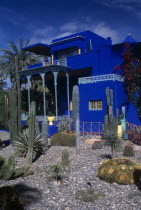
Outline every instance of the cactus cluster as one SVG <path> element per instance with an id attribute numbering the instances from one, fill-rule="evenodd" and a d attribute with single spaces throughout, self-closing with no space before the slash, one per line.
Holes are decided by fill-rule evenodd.
<path id="1" fill-rule="evenodd" d="M 29 171 L 30 167 L 30 165 L 25 167 L 17 168 L 15 170 L 15 155 L 11 155 L 8 159 L 8 160 L 1 156 L 0 157 L 0 179 L 4 180 L 8 180 L 15 179 L 21 176 L 27 176 L 33 174 L 33 171 Z"/>
<path id="2" fill-rule="evenodd" d="M 108 183 L 112 183 L 114 182 L 118 184 L 125 185 L 129 185 L 134 184 L 141 179 L 141 165 L 127 158 L 116 158 L 109 160 L 105 160 L 100 166 L 98 169 L 98 171 L 97 176 L 101 179 Z"/>
<path id="3" fill-rule="evenodd" d="M 110 142 L 111 148 L 112 157 L 114 157 L 114 155 L 115 147 L 118 142 L 118 138 L 117 134 L 118 124 L 119 112 L 117 108 L 116 113 L 116 117 L 114 117 L 113 112 L 113 90 L 108 87 L 106 89 L 107 106 L 107 113 L 104 119 L 104 124 L 102 126 L 102 131 L 103 139 L 108 140 Z"/>
<path id="4" fill-rule="evenodd" d="M 67 149 L 63 149 L 62 154 L 62 166 L 68 166 L 69 164 L 69 153 Z"/>
<path id="5" fill-rule="evenodd" d="M 72 132 L 67 133 L 65 132 L 58 132 L 53 135 L 51 137 L 50 142 L 51 140 L 51 145 L 54 146 L 67 146 L 71 147 L 76 146 L 76 134 Z"/>
<path id="6" fill-rule="evenodd" d="M 101 141 L 96 141 L 92 144 L 92 148 L 93 150 L 98 149 L 102 149 L 103 147 L 103 145 Z"/>
<path id="7" fill-rule="evenodd" d="M 134 157 L 135 156 L 134 149 L 131 145 L 126 145 L 124 148 L 123 152 L 123 156 L 132 157 Z"/>
<path id="8" fill-rule="evenodd" d="M 84 190 L 80 190 L 76 191 L 75 195 L 75 199 L 76 199 L 86 202 L 94 202 L 96 200 L 104 197 L 104 193 L 101 192 L 94 189 L 95 188 L 89 188 L 91 189 Z"/>

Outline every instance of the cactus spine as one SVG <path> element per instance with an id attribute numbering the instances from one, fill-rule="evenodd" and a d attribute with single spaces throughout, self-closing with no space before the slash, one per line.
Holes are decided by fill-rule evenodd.
<path id="1" fill-rule="evenodd" d="M 30 117 L 29 132 L 28 146 L 27 159 L 27 163 L 30 164 L 32 163 L 33 159 L 33 148 L 34 144 L 35 130 L 35 102 L 33 102 L 35 101 L 31 102 L 31 106 Z"/>
<path id="2" fill-rule="evenodd" d="M 112 157 L 114 157 L 115 146 L 116 144 L 118 139 L 117 136 L 118 123 L 119 111 L 117 108 L 116 112 L 116 117 L 113 116 L 113 90 L 108 87 L 106 89 L 107 108 L 107 110 L 106 115 L 104 119 L 104 125 L 103 123 L 102 128 L 103 138 L 108 140 L 109 141 L 111 145 L 111 149 Z"/>
<path id="3" fill-rule="evenodd" d="M 80 151 L 80 126 L 79 113 L 77 113 L 76 120 L 76 153 L 79 153 Z"/>
<path id="4" fill-rule="evenodd" d="M 48 149 L 48 122 L 47 121 L 43 121 L 42 126 L 42 136 L 44 143 L 44 148 L 45 150 Z"/>
<path id="5" fill-rule="evenodd" d="M 74 86 L 73 89 L 72 98 L 73 112 L 73 117 L 74 127 L 74 131 L 76 131 L 76 117 L 78 112 L 79 114 L 79 91 L 78 86 Z"/>

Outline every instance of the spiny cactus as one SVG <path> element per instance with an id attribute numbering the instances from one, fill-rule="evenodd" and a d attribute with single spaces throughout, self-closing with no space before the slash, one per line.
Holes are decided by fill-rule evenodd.
<path id="1" fill-rule="evenodd" d="M 62 154 L 62 166 L 68 166 L 69 164 L 69 153 L 67 149 L 63 149 Z"/>
<path id="2" fill-rule="evenodd" d="M 69 119 L 66 118 L 62 120 L 58 123 L 57 127 L 58 125 L 58 131 L 61 132 L 69 132 L 73 129 L 71 127 L 72 121 L 73 120 Z"/>
<path id="3" fill-rule="evenodd" d="M 115 147 L 118 142 L 117 130 L 118 128 L 118 122 L 119 112 L 117 108 L 116 113 L 116 117 L 113 116 L 113 90 L 108 87 L 106 89 L 107 106 L 107 113 L 104 119 L 104 124 L 102 125 L 102 129 L 103 139 L 108 140 L 110 142 L 111 148 L 112 157 L 114 157 L 114 155 Z"/>
<path id="4" fill-rule="evenodd" d="M 92 144 L 92 148 L 93 150 L 98 149 L 102 149 L 103 147 L 102 142 L 100 141 L 96 141 Z"/>
<path id="5" fill-rule="evenodd" d="M 76 120 L 76 153 L 79 153 L 80 151 L 80 126 L 79 113 L 77 113 Z"/>
<path id="6" fill-rule="evenodd" d="M 38 136 L 40 133 L 40 129 L 38 123 L 38 118 L 36 116 L 35 121 L 35 127 L 36 135 Z"/>
<path id="7" fill-rule="evenodd" d="M 65 132 L 59 132 L 55 133 L 55 134 L 51 136 L 51 140 L 49 141 L 51 141 L 51 145 L 54 146 L 67 146 L 72 147 L 76 146 L 76 134 L 72 132 L 67 133 Z"/>
<path id="8" fill-rule="evenodd" d="M 27 163 L 31 164 L 33 160 L 33 150 L 34 142 L 35 126 L 35 102 L 33 102 L 35 101 L 31 102 L 30 117 L 29 133 L 28 146 L 27 159 Z"/>
<path id="9" fill-rule="evenodd" d="M 17 168 L 15 170 L 15 155 L 11 155 L 8 159 L 7 161 L 4 157 L 0 156 L 0 179 L 4 180 L 8 180 L 15 179 L 19 177 L 24 175 L 25 176 L 33 174 L 33 171 L 29 171 L 30 167 L 30 165 L 26 166 L 27 167 Z"/>
<path id="10" fill-rule="evenodd" d="M 123 156 L 131 157 L 134 157 L 135 155 L 133 147 L 131 145 L 127 145 L 124 147 Z"/>
<path id="11" fill-rule="evenodd" d="M 42 135 L 44 146 L 44 150 L 48 149 L 48 122 L 47 121 L 43 121 L 42 126 Z"/>
<path id="12" fill-rule="evenodd" d="M 94 189 L 95 188 L 89 188 L 91 189 L 84 190 L 80 190 L 76 191 L 75 195 L 75 199 L 76 199 L 86 202 L 94 202 L 94 201 L 103 197 L 104 197 L 104 193 L 101 192 Z"/>
<path id="13" fill-rule="evenodd" d="M 74 131 L 76 131 L 76 121 L 77 113 L 79 113 L 79 91 L 78 86 L 74 86 L 73 88 L 72 99 L 73 113 L 73 117 L 74 127 Z"/>
<path id="14" fill-rule="evenodd" d="M 98 169 L 98 171 L 97 176 L 101 179 L 108 183 L 112 183 L 114 182 L 118 184 L 129 185 L 133 184 L 140 180 L 141 178 L 141 165 L 127 158 L 116 158 L 109 160 L 105 160 L 100 166 Z"/>

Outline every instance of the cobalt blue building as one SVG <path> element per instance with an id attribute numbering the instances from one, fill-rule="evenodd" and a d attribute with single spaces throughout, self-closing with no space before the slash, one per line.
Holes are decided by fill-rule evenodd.
<path id="1" fill-rule="evenodd" d="M 89 122 L 103 122 L 106 111 L 106 95 L 105 90 L 107 86 L 113 89 L 114 97 L 114 114 L 118 107 L 120 114 L 124 112 L 126 120 L 130 123 L 138 125 L 141 125 L 137 115 L 136 111 L 131 103 L 129 105 L 126 101 L 126 96 L 123 87 L 123 79 L 120 75 L 113 73 L 113 68 L 118 64 L 122 64 L 122 57 L 123 47 L 122 43 L 116 44 L 113 45 L 110 36 L 106 39 L 88 30 L 68 36 L 55 39 L 48 45 L 40 43 L 26 47 L 24 50 L 47 57 L 46 58 L 43 63 L 30 66 L 26 69 L 20 71 L 20 77 L 27 76 L 28 86 L 30 88 L 31 76 L 40 76 L 43 82 L 44 116 L 48 115 L 46 104 L 47 102 L 45 96 L 45 87 L 48 87 L 54 97 L 56 120 L 65 115 L 70 115 L 72 110 L 72 90 L 74 85 L 78 85 L 80 94 L 80 121 Z M 127 42 L 132 45 L 138 44 L 138 42 L 129 35 L 123 42 Z M 28 91 L 28 98 L 30 102 L 30 91 Z M 30 105 L 29 110 L 30 112 Z"/>

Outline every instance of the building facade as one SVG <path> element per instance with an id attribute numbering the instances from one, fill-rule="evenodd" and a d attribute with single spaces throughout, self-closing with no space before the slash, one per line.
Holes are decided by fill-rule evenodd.
<path id="1" fill-rule="evenodd" d="M 78 85 L 80 96 L 80 121 L 89 122 L 103 122 L 106 111 L 106 88 L 108 87 L 113 89 L 114 101 L 114 115 L 118 107 L 120 114 L 124 113 L 127 121 L 134 124 L 141 125 L 134 107 L 131 103 L 127 103 L 126 96 L 123 87 L 123 78 L 119 75 L 114 73 L 113 70 L 116 65 L 122 63 L 122 59 L 123 47 L 122 43 L 113 45 L 110 36 L 106 39 L 90 31 L 83 31 L 72 35 L 52 40 L 52 42 L 48 45 L 40 43 L 26 47 L 24 50 L 45 56 L 44 62 L 30 66 L 26 69 L 20 71 L 20 77 L 27 77 L 28 85 L 30 89 L 30 81 L 32 76 L 40 75 L 43 82 L 43 88 L 47 87 L 51 90 L 54 97 L 56 119 L 61 119 L 58 117 L 66 115 L 70 116 L 72 109 L 72 91 L 74 85 Z M 138 44 L 138 42 L 129 35 L 124 41 L 132 45 Z M 44 116 L 49 115 L 46 106 L 45 92 L 43 92 L 44 102 Z M 30 96 L 28 96 L 29 102 L 29 108 L 30 106 Z"/>

